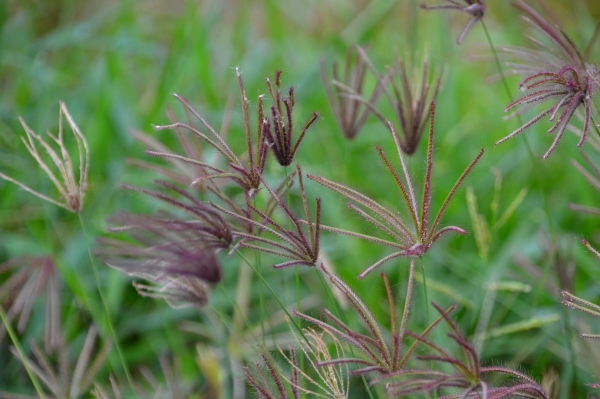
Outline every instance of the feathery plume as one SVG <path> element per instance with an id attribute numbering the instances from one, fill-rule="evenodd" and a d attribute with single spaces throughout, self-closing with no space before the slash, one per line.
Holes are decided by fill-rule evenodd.
<path id="1" fill-rule="evenodd" d="M 84 195 L 87 188 L 87 182 L 89 166 L 89 148 L 86 140 L 69 113 L 65 104 L 61 102 L 59 113 L 59 131 L 57 137 L 48 132 L 48 136 L 58 145 L 58 152 L 47 142 L 27 125 L 23 119 L 19 118 L 21 124 L 25 130 L 26 136 L 21 139 L 28 151 L 51 181 L 60 194 L 60 200 L 53 199 L 6 175 L 0 172 L 0 177 L 17 185 L 28 192 L 44 200 L 75 213 L 81 213 L 83 206 Z M 63 115 L 67 121 L 77 142 L 79 157 L 79 177 L 75 177 L 72 159 L 64 144 L 63 125 Z M 58 170 L 58 174 L 52 171 L 49 165 L 43 158 L 37 145 L 40 145 L 51 159 Z"/>
<path id="2" fill-rule="evenodd" d="M 395 181 L 409 210 L 410 219 L 413 229 L 409 228 L 407 223 L 398 216 L 396 211 L 390 210 L 363 194 L 342 184 L 331 181 L 319 176 L 307 176 L 313 180 L 339 193 L 352 201 L 348 206 L 368 221 L 391 237 L 393 241 L 328 226 L 321 226 L 323 230 L 339 233 L 366 240 L 391 247 L 397 251 L 385 257 L 366 269 L 358 278 L 363 278 L 373 270 L 388 261 L 400 256 L 415 257 L 420 257 L 426 253 L 434 242 L 443 235 L 450 232 L 465 234 L 466 230 L 455 226 L 439 227 L 442 217 L 446 210 L 449 203 L 462 182 L 484 153 L 483 149 L 469 165 L 457 181 L 446 198 L 432 224 L 430 220 L 430 208 L 432 197 L 433 144 L 435 108 L 435 102 L 431 103 L 431 121 L 429 133 L 426 174 L 420 214 L 417 205 L 412 180 L 407 170 L 402 153 L 401 141 L 399 136 L 391 123 L 389 125 L 397 149 L 406 183 L 404 183 L 380 147 L 376 147 L 379 154 Z"/>

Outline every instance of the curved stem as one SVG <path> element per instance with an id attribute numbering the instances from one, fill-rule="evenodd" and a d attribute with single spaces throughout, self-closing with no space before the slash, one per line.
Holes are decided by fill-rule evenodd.
<path id="1" fill-rule="evenodd" d="M 310 345 L 308 340 L 301 329 L 292 317 L 285 306 L 281 301 L 275 292 L 262 275 L 243 255 L 236 247 L 234 252 L 252 269 L 262 282 L 273 295 L 275 299 L 286 314 L 293 325 L 305 341 Z"/>

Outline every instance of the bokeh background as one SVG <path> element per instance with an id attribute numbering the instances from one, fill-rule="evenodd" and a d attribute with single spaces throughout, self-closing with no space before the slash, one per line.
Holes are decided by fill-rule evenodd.
<path id="1" fill-rule="evenodd" d="M 600 326 L 575 313 L 567 317 L 551 287 L 559 286 L 556 267 L 575 267 L 574 292 L 595 302 L 600 297 L 598 261 L 578 242 L 583 237 L 600 248 L 600 219 L 570 211 L 568 203 L 599 205 L 599 195 L 572 166 L 571 159 L 581 160 L 576 136 L 568 133 L 548 160 L 540 160 L 554 138 L 545 134 L 544 123 L 525 132 L 535 156 L 536 173 L 521 137 L 495 147 L 493 143 L 519 127 L 516 119 L 504 120 L 504 108 L 508 101 L 481 24 L 477 24 L 459 47 L 454 41 L 470 17 L 463 13 L 420 10 L 417 1 L 362 0 L 346 1 L 330 0 L 108 1 L 0 0 L 0 171 L 53 196 L 53 188 L 22 145 L 19 115 L 38 133 L 57 130 L 59 101 L 65 102 L 91 147 L 89 185 L 83 216 L 90 238 L 106 235 L 106 218 L 120 211 L 150 213 L 161 206 L 145 196 L 119 189 L 122 182 L 148 187 L 157 176 L 128 164 L 127 159 L 144 159 L 144 148 L 129 135 L 134 128 L 176 149 L 176 137 L 168 131 L 153 132 L 152 125 L 168 123 L 167 110 L 185 116 L 172 93 L 185 95 L 213 126 L 219 127 L 229 103 L 232 111 L 228 138 L 241 152 L 244 146 L 235 67 L 241 69 L 250 101 L 267 92 L 264 79 L 282 69 L 284 87 L 294 85 L 298 105 L 295 111 L 300 122 L 316 110 L 321 116 L 300 147 L 297 160 L 306 172 L 345 183 L 395 207 L 402 201 L 374 148 L 377 144 L 393 155 L 393 141 L 383 125 L 371 117 L 356 140 L 349 142 L 344 139 L 329 108 L 319 73 L 319 62 L 341 61 L 352 44 L 367 46 L 373 62 L 382 72 L 399 54 L 418 68 L 426 56 L 444 75 L 437 106 L 433 210 L 438 208 L 459 175 L 481 147 L 487 151 L 449 208 L 443 222 L 467 228 L 470 235 L 443 239 L 424 259 L 430 300 L 446 305 L 459 302 L 455 318 L 468 337 L 482 339 L 483 363 L 508 364 L 560 385 L 560 397 L 568 397 L 574 383 L 584 395 L 600 363 L 600 348 L 576 338 L 580 328 L 600 332 Z M 177 367 L 177 380 L 195 395 L 211 380 L 196 367 L 203 347 L 215 351 L 222 397 L 229 397 L 235 375 L 229 359 L 251 360 L 257 353 L 250 340 L 232 346 L 237 337 L 222 317 L 232 312 L 231 298 L 238 295 L 239 259 L 223 258 L 225 280 L 205 310 L 173 310 L 162 302 L 138 297 L 127 278 L 97 261 L 109 309 L 128 364 L 136 377 L 145 366 L 164 380 L 158 359 L 165 353 Z M 77 217 L 39 200 L 10 183 L 0 180 L 0 262 L 24 255 L 48 255 L 54 258 L 63 278 L 63 328 L 75 355 L 92 320 L 80 307 L 77 295 L 70 290 L 76 275 L 91 296 L 96 295 L 85 240 Z M 368 283 L 355 278 L 367 266 L 387 254 L 386 249 L 349 238 L 323 234 L 323 248 L 335 269 L 384 318 L 381 281 L 374 274 Z M 600 10 L 596 1 L 545 1 L 575 42 L 584 48 L 593 34 Z M 485 22 L 495 46 L 526 46 L 529 29 L 508 1 L 489 1 Z M 323 197 L 324 224 L 368 232 L 364 221 L 350 211 L 342 198 L 309 181 L 307 188 L 310 198 Z M 0 343 L 0 391 L 33 393 L 28 379 L 5 337 Z M 480 214 L 491 226 L 521 193 L 526 195 L 499 229 L 492 231 L 487 255 L 477 246 L 473 226 L 473 204 L 467 205 L 467 192 L 472 192 Z M 327 300 L 313 270 L 300 270 L 308 311 L 316 313 Z M 292 270 L 264 271 L 274 281 L 283 281 L 281 297 L 293 304 L 296 296 Z M 39 340 L 44 320 L 43 302 L 37 304 L 29 327 L 20 336 L 27 350 L 29 339 Z M 248 281 L 248 319 L 258 327 L 257 279 Z M 399 260 L 383 267 L 398 288 L 406 277 L 408 260 Z M 96 379 L 105 386 L 111 373 L 123 379 L 114 353 Z M 416 291 L 412 325 L 422 325 L 424 318 L 421 288 Z M 410 168 L 418 173 L 424 168 L 424 144 L 410 160 Z M 546 253 L 553 234 L 560 244 L 560 255 Z M 508 78 L 513 96 L 517 96 L 518 77 Z M 268 170 L 273 181 L 283 178 L 282 172 L 274 167 Z M 599 163 L 600 154 L 587 145 L 583 149 Z M 354 397 L 362 397 L 361 384 L 357 384 Z M 566 322 L 573 324 L 575 333 L 565 331 Z M 591 58 L 600 54 L 596 45 Z"/>

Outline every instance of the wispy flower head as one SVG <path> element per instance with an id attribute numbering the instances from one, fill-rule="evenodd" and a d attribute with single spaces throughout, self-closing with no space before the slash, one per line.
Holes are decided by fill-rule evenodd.
<path id="1" fill-rule="evenodd" d="M 75 213 L 81 213 L 85 192 L 87 188 L 87 181 L 89 165 L 89 149 L 85 138 L 82 134 L 69 113 L 65 104 L 61 102 L 59 113 L 59 131 L 57 137 L 47 131 L 47 135 L 59 146 L 57 151 L 39 135 L 34 132 L 25 122 L 22 118 L 18 118 L 27 135 L 21 139 L 28 151 L 51 181 L 58 191 L 60 196 L 59 200 L 51 198 L 0 172 L 0 178 L 16 184 L 23 189 L 40 198 Z M 64 144 L 63 125 L 63 115 L 67 121 L 77 142 L 79 159 L 79 173 L 77 178 L 75 175 L 72 159 Z M 40 151 L 38 145 L 42 147 L 58 171 L 53 171 Z"/>
<path id="2" fill-rule="evenodd" d="M 412 72 L 399 56 L 394 66 L 389 69 L 387 76 L 383 78 L 388 84 L 383 84 L 383 92 L 395 111 L 402 134 L 400 141 L 401 148 L 407 155 L 411 155 L 416 151 L 431 114 L 430 102 L 436 101 L 440 85 L 440 78 L 436 77 L 431 81 L 429 63 L 426 59 L 421 63 L 420 77 L 414 77 Z M 375 115 L 387 126 L 387 119 L 379 112 L 374 110 Z"/>
<path id="3" fill-rule="evenodd" d="M 286 228 L 269 215 L 269 209 L 265 212 L 258 209 L 252 204 L 247 205 L 255 218 L 226 209 L 212 202 L 214 208 L 236 220 L 244 224 L 257 227 L 257 231 L 252 233 L 244 231 L 233 231 L 233 236 L 240 239 L 238 245 L 258 251 L 290 259 L 289 261 L 275 264 L 274 268 L 281 268 L 299 265 L 314 266 L 318 263 L 319 254 L 321 221 L 321 198 L 316 198 L 316 215 L 314 221 L 311 215 L 305 190 L 300 166 L 298 164 L 297 173 L 303 208 L 306 218 L 308 227 L 303 227 L 303 222 L 281 198 L 277 191 L 272 189 L 263 179 L 263 185 L 277 205 L 277 207 L 283 211 L 290 222 L 290 228 Z"/>
<path id="4" fill-rule="evenodd" d="M 384 380 L 401 379 L 386 383 L 387 390 L 391 395 L 404 397 L 414 392 L 437 392 L 449 390 L 461 390 L 457 393 L 449 393 L 443 398 L 491 398 L 498 399 L 518 397 L 548 399 L 547 395 L 537 382 L 524 374 L 505 367 L 485 367 L 480 364 L 479 357 L 474 348 L 450 318 L 447 312 L 434 303 L 433 305 L 450 327 L 451 331 L 448 335 L 457 345 L 464 356 L 460 357 L 452 355 L 448 350 L 433 343 L 429 339 L 409 332 L 408 334 L 414 338 L 420 343 L 432 350 L 435 354 L 418 356 L 417 359 L 428 362 L 429 365 L 434 364 L 452 367 L 454 372 L 439 371 L 434 369 L 404 369 L 377 378 L 373 383 L 377 383 Z M 514 380 L 510 384 L 498 387 L 491 386 L 483 377 L 491 374 L 496 376 L 503 375 Z"/>
<path id="5" fill-rule="evenodd" d="M 457 39 L 457 44 L 461 44 L 464 38 L 475 24 L 484 17 L 486 8 L 483 0 L 465 0 L 461 2 L 457 0 L 443 0 L 448 4 L 432 5 L 421 4 L 421 8 L 428 10 L 440 9 L 443 10 L 457 10 L 468 14 L 472 16 L 471 20 L 467 24 Z"/>
<path id="6" fill-rule="evenodd" d="M 209 174 L 204 167 L 188 162 L 176 158 L 164 156 L 160 159 L 166 162 L 168 166 L 139 159 L 128 159 L 128 163 L 159 174 L 172 181 L 185 185 L 189 185 L 205 176 Z M 179 152 L 184 154 L 185 159 L 199 160 L 204 156 L 205 148 L 203 145 L 203 140 L 196 135 L 189 135 L 187 129 L 181 128 L 174 129 L 177 137 L 179 146 Z M 151 135 L 134 129 L 129 132 L 137 141 L 146 146 L 147 149 L 157 154 L 167 154 L 173 151 Z M 228 101 L 224 114 L 219 135 L 225 139 L 228 132 L 232 110 L 232 101 Z M 172 123 L 176 123 L 177 119 L 173 112 L 169 111 L 168 116 Z M 187 124 L 192 126 L 193 122 L 190 117 Z M 211 182 L 215 183 L 218 181 L 214 180 Z M 218 151 L 216 155 L 221 155 Z"/>
<path id="7" fill-rule="evenodd" d="M 436 83 L 431 84 L 430 68 L 427 60 L 423 61 L 416 74 L 408 68 L 402 59 L 398 57 L 394 66 L 389 68 L 387 73 L 380 75 L 362 48 L 356 47 L 362 61 L 370 70 L 377 80 L 377 85 L 371 98 L 367 100 L 353 87 L 333 80 L 333 84 L 340 90 L 338 96 L 347 98 L 347 101 L 353 101 L 360 102 L 382 122 L 387 128 L 390 120 L 377 108 L 375 104 L 379 94 L 383 93 L 392 107 L 400 126 L 400 146 L 407 155 L 412 155 L 417 148 L 430 116 L 430 103 L 436 100 L 440 83 L 440 77 L 432 79 Z"/>
<path id="8" fill-rule="evenodd" d="M 551 23 L 522 0 L 513 3 L 524 15 L 524 19 L 536 29 L 550 44 L 548 45 L 530 36 L 535 49 L 507 49 L 506 51 L 515 55 L 522 60 L 522 64 L 511 64 L 514 74 L 525 75 L 524 79 L 520 82 L 519 87 L 525 94 L 508 105 L 504 111 L 508 111 L 518 106 L 523 106 L 513 115 L 519 115 L 542 101 L 552 101 L 552 105 L 510 134 L 497 142 L 496 145 L 516 136 L 546 117 L 553 124 L 547 132 L 556 134 L 553 142 L 542 158 L 545 159 L 553 152 L 577 110 L 584 109 L 584 124 L 580 140 L 577 145 L 581 146 L 585 141 L 589 131 L 592 117 L 591 105 L 595 88 L 599 84 L 600 75 L 596 65 L 588 64 L 570 37 L 559 27 Z"/>
<path id="9" fill-rule="evenodd" d="M 0 264 L 0 276 L 9 275 L 0 285 L 0 302 L 8 311 L 8 318 L 19 317 L 17 327 L 19 331 L 23 332 L 30 318 L 36 299 L 43 295 L 46 303 L 44 330 L 44 343 L 47 350 L 57 347 L 60 343 L 60 333 L 61 313 L 59 271 L 51 258 L 45 257 L 22 256 Z"/>
<path id="10" fill-rule="evenodd" d="M 282 72 L 278 71 L 275 75 L 274 85 L 267 77 L 267 84 L 269 92 L 273 100 L 274 104 L 271 108 L 271 119 L 265 118 L 263 121 L 264 137 L 276 158 L 278 162 L 281 166 L 288 166 L 292 164 L 295 154 L 307 131 L 317 119 L 318 113 L 315 112 L 309 119 L 302 128 L 295 143 L 292 143 L 294 126 L 293 117 L 293 108 L 295 105 L 294 88 L 290 87 L 287 98 L 281 95 L 281 76 Z"/>
<path id="11" fill-rule="evenodd" d="M 233 237 L 230 225 L 213 209 L 183 189 L 163 181 L 158 180 L 154 182 L 166 189 L 167 193 L 150 190 L 128 185 L 122 187 L 148 195 L 178 209 L 182 210 L 193 219 L 184 219 L 165 213 L 155 217 L 148 217 L 147 225 L 154 224 L 155 228 L 162 229 L 187 237 L 194 242 L 200 242 L 205 246 L 217 250 L 229 248 L 233 241 Z M 141 215 L 139 221 L 143 221 Z"/>
<path id="12" fill-rule="evenodd" d="M 400 177 L 381 148 L 377 147 L 378 152 L 395 181 L 408 208 L 412 230 L 408 225 L 395 211 L 390 210 L 363 194 L 342 184 L 331 181 L 319 176 L 308 176 L 313 180 L 341 194 L 352 201 L 348 206 L 376 227 L 391 237 L 393 241 L 327 226 L 321 226 L 325 230 L 340 233 L 388 246 L 397 250 L 366 269 L 358 278 L 362 278 L 377 267 L 394 258 L 402 256 L 415 257 L 420 257 L 426 253 L 434 242 L 446 233 L 451 232 L 465 234 L 465 230 L 455 226 L 439 227 L 441 219 L 457 189 L 468 174 L 484 153 L 483 149 L 470 164 L 459 178 L 446 198 L 432 224 L 430 218 L 430 209 L 432 197 L 433 143 L 434 128 L 435 101 L 431 105 L 431 121 L 429 133 L 426 173 L 420 213 L 418 208 L 412 181 L 404 161 L 400 137 L 391 123 L 389 125 L 399 157 L 405 182 Z"/>
<path id="13" fill-rule="evenodd" d="M 135 242 L 131 243 L 115 239 L 101 238 L 102 249 L 100 253 L 108 265 L 132 276 L 154 276 L 158 279 L 168 276 L 174 277 L 189 276 L 198 278 L 209 283 L 218 283 L 222 277 L 221 268 L 212 251 L 204 242 L 201 235 L 195 234 L 195 230 L 182 230 L 179 223 L 174 224 L 174 228 L 169 229 L 167 224 L 159 224 L 157 220 L 147 216 L 130 214 L 119 214 L 108 221 L 118 222 L 121 226 L 112 228 L 112 232 L 127 232 Z"/>
<path id="14" fill-rule="evenodd" d="M 329 102 L 337 122 L 346 138 L 350 140 L 354 139 L 361 130 L 382 92 L 381 80 L 378 80 L 367 101 L 365 95 L 365 82 L 369 63 L 364 50 L 357 46 L 352 46 L 347 53 L 342 73 L 340 73 L 337 62 L 333 62 L 332 75 L 332 81 L 328 76 L 325 63 L 323 59 L 320 66 L 321 76 Z"/>
<path id="15" fill-rule="evenodd" d="M 178 122 L 167 125 L 155 126 L 155 130 L 176 129 L 182 128 L 188 130 L 205 141 L 224 157 L 228 163 L 228 167 L 224 168 L 207 163 L 199 159 L 165 152 L 146 151 L 147 154 L 186 162 L 203 168 L 208 172 L 195 179 L 192 184 L 198 184 L 206 180 L 215 179 L 230 179 L 242 187 L 248 196 L 252 197 L 261 184 L 261 175 L 264 169 L 267 155 L 268 147 L 267 141 L 264 136 L 264 124 L 265 119 L 262 96 L 258 96 L 258 112 L 256 133 L 252 134 L 249 105 L 240 71 L 236 67 L 236 71 L 242 102 L 243 123 L 247 147 L 247 162 L 243 162 L 243 158 L 236 155 L 218 132 L 195 110 L 187 99 L 176 94 L 174 95 L 185 107 L 188 111 L 198 119 L 203 127 L 208 131 L 207 133 L 187 123 Z"/>
<path id="16" fill-rule="evenodd" d="M 351 357 L 345 357 L 318 362 L 321 367 L 339 364 L 359 367 L 352 370 L 349 374 L 358 375 L 368 373 L 388 374 L 403 369 L 406 363 L 416 348 L 418 342 L 414 341 L 408 349 L 404 350 L 407 336 L 406 328 L 413 293 L 414 271 L 414 259 L 412 259 L 410 269 L 403 312 L 400 316 L 388 279 L 385 274 L 381 274 L 385 289 L 386 298 L 388 302 L 391 334 L 384 333 L 384 329 L 377 321 L 370 309 L 365 305 L 357 294 L 341 279 L 327 271 L 326 267 L 321 268 L 334 287 L 343 295 L 344 295 L 363 323 L 368 331 L 367 335 L 357 331 L 339 319 L 328 310 L 323 308 L 324 320 L 320 320 L 298 312 L 294 312 L 297 316 L 319 327 L 330 334 L 346 342 L 357 350 Z M 423 332 L 424 337 L 443 319 L 440 317 L 428 326 Z"/>
<path id="17" fill-rule="evenodd" d="M 563 298 L 562 304 L 569 308 L 592 316 L 596 318 L 600 318 L 600 306 L 589 301 L 583 299 L 572 294 L 567 291 L 562 291 Z M 582 242 L 587 249 L 591 252 L 600 260 L 600 252 L 591 246 L 586 240 L 582 240 Z M 584 333 L 580 335 L 583 338 L 600 339 L 600 334 L 592 334 Z M 590 385 L 594 388 L 600 388 L 600 383 Z"/>
<path id="18" fill-rule="evenodd" d="M 191 211 L 197 212 L 201 215 L 200 219 L 191 221 L 170 217 L 164 218 L 130 214 L 120 214 L 108 220 L 120 225 L 111 229 L 114 232 L 127 232 L 133 242 L 110 238 L 99 238 L 101 247 L 98 252 L 109 266 L 129 275 L 151 281 L 154 285 L 133 284 L 139 293 L 143 296 L 164 298 L 171 306 L 178 307 L 184 304 L 202 306 L 207 303 L 208 293 L 208 285 L 220 282 L 222 278 L 221 267 L 213 250 L 225 247 L 223 238 L 221 228 L 212 226 L 213 222 L 221 223 L 222 219 L 208 208 L 204 214 L 196 209 L 189 207 Z"/>

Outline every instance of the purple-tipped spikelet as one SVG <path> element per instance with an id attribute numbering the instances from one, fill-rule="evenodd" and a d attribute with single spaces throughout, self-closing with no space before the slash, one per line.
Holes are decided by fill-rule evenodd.
<path id="1" fill-rule="evenodd" d="M 132 276 L 177 276 L 188 276 L 198 278 L 209 283 L 218 283 L 222 278 L 220 266 L 213 252 L 204 242 L 201 236 L 191 229 L 187 230 L 179 221 L 173 224 L 171 229 L 167 223 L 159 223 L 159 219 L 143 215 L 119 214 L 108 221 L 119 222 L 122 226 L 113 228 L 112 232 L 127 232 L 137 243 L 132 243 L 114 239 L 104 238 L 98 239 L 102 246 L 99 253 L 108 265 Z"/>
<path id="2" fill-rule="evenodd" d="M 285 376 L 272 357 L 263 349 L 261 352 L 262 364 L 256 361 L 250 366 L 244 367 L 246 381 L 260 399 L 300 399 L 300 389 L 298 388 L 300 383 L 300 378 L 297 367 L 292 367 L 292 376 Z M 289 355 L 294 359 L 294 366 L 298 364 L 296 353 L 292 348 Z"/>
<path id="3" fill-rule="evenodd" d="M 302 226 L 302 222 L 292 211 L 288 205 L 282 200 L 279 192 L 273 189 L 263 180 L 262 184 L 269 193 L 276 206 L 283 211 L 290 222 L 293 229 L 286 228 L 278 222 L 269 214 L 274 209 L 267 207 L 267 211 L 261 211 L 248 202 L 247 207 L 250 211 L 251 215 L 237 213 L 235 210 L 230 210 L 216 204 L 210 203 L 214 208 L 237 222 L 247 226 L 254 226 L 255 232 L 233 230 L 233 238 L 241 240 L 236 245 L 290 259 L 288 261 L 276 264 L 275 268 L 288 267 L 298 265 L 315 266 L 318 260 L 319 254 L 319 244 L 321 224 L 321 198 L 316 198 L 316 214 L 314 222 L 311 216 L 305 191 L 300 166 L 297 166 L 297 173 L 303 208 L 306 217 L 308 221 L 306 229 Z"/>
<path id="4" fill-rule="evenodd" d="M 157 156 L 160 163 L 141 159 L 127 159 L 128 164 L 159 174 L 170 181 L 183 185 L 190 185 L 213 173 L 204 167 L 191 162 L 189 160 L 200 160 L 210 154 L 206 154 L 207 146 L 203 145 L 205 141 L 196 135 L 190 135 L 187 128 L 178 127 L 174 129 L 178 144 L 175 153 L 182 154 L 184 158 L 168 156 L 165 154 L 173 154 L 173 149 L 156 139 L 153 135 L 133 129 L 130 130 L 130 135 L 136 140 L 145 146 L 152 154 Z M 225 108 L 219 135 L 224 139 L 228 133 L 231 118 L 233 101 L 229 100 Z M 177 124 L 177 118 L 170 109 L 167 113 L 170 123 Z M 213 164 L 217 164 L 224 158 L 218 150 L 213 158 Z M 209 181 L 214 185 L 220 182 L 219 186 L 225 185 L 227 181 L 214 179 Z M 195 126 L 189 111 L 187 113 L 189 117 L 186 125 Z M 196 185 L 201 191 L 206 185 Z"/>
<path id="5" fill-rule="evenodd" d="M 382 93 L 390 104 L 392 109 L 399 124 L 400 140 L 400 146 L 407 155 L 412 155 L 417 148 L 430 116 L 430 103 L 436 100 L 440 85 L 440 77 L 431 79 L 428 60 L 423 61 L 418 72 L 419 77 L 415 78 L 402 59 L 398 57 L 394 66 L 388 68 L 387 73 L 380 74 L 369 59 L 365 51 L 359 47 L 355 47 L 360 61 L 357 66 L 364 75 L 365 65 L 376 79 L 377 83 L 372 95 L 368 100 L 362 96 L 362 77 L 358 83 L 355 78 L 347 82 L 340 82 L 335 78 L 332 83 L 336 87 L 339 104 L 335 103 L 331 89 L 328 89 L 328 96 L 337 118 L 342 126 L 345 124 L 358 125 L 352 129 L 357 129 L 363 124 L 370 111 L 388 128 L 389 120 L 376 106 L 377 100 Z M 361 104 L 366 108 L 359 114 L 359 108 Z M 432 74 L 437 76 L 437 71 Z M 337 117 L 338 113 L 343 114 Z"/>
<path id="6" fill-rule="evenodd" d="M 506 107 L 505 112 L 521 105 L 521 108 L 512 115 L 519 115 L 540 102 L 551 101 L 551 105 L 512 133 L 495 143 L 496 145 L 516 136 L 546 117 L 553 124 L 547 132 L 555 135 L 553 142 L 542 158 L 546 159 L 554 150 L 569 125 L 576 111 L 583 109 L 584 119 L 581 137 L 577 145 L 581 146 L 585 141 L 591 125 L 592 113 L 591 109 L 595 88 L 599 84 L 600 78 L 597 66 L 587 63 L 581 53 L 572 40 L 561 28 L 551 23 L 522 0 L 518 0 L 513 3 L 516 8 L 523 13 L 523 18 L 538 31 L 550 44 L 548 45 L 534 38 L 530 37 L 535 49 L 506 49 L 506 52 L 513 54 L 522 61 L 517 64 L 510 64 L 513 69 L 511 73 L 526 76 L 518 85 L 526 94 L 515 100 Z"/>
<path id="7" fill-rule="evenodd" d="M 479 357 L 471 343 L 464 336 L 453 321 L 449 318 L 449 313 L 433 303 L 434 307 L 452 330 L 448 335 L 457 345 L 465 356 L 463 360 L 451 354 L 448 350 L 433 343 L 426 337 L 407 332 L 407 334 L 415 339 L 421 344 L 432 350 L 434 354 L 417 356 L 418 360 L 426 361 L 428 365 L 436 364 L 442 366 L 450 366 L 455 372 L 440 371 L 432 368 L 414 369 L 405 369 L 377 377 L 371 384 L 377 384 L 385 381 L 388 392 L 395 397 L 405 397 L 416 392 L 435 392 L 447 394 L 442 398 L 491 398 L 498 399 L 518 397 L 548 399 L 547 395 L 538 383 L 524 374 L 505 367 L 485 367 L 480 364 Z M 490 375 L 503 375 L 514 380 L 509 384 L 498 387 L 490 386 L 483 376 Z"/>
<path id="8" fill-rule="evenodd" d="M 464 38 L 475 24 L 484 17 L 486 9 L 483 0 L 464 0 L 462 5 L 458 0 L 444 0 L 448 4 L 430 5 L 421 4 L 421 8 L 428 10 L 440 9 L 441 10 L 457 10 L 468 14 L 472 16 L 471 20 L 468 23 L 457 38 L 457 44 L 460 45 Z"/>
<path id="9" fill-rule="evenodd" d="M 333 62 L 332 75 L 333 80 L 328 77 L 324 61 L 321 62 L 321 78 L 331 107 L 337 122 L 341 129 L 344 136 L 349 140 L 354 139 L 361 130 L 369 115 L 375 107 L 376 102 L 383 92 L 382 80 L 378 78 L 376 84 L 367 100 L 364 94 L 364 86 L 370 62 L 366 56 L 366 52 L 358 46 L 352 46 L 347 53 L 341 76 L 337 63 Z"/>
<path id="10" fill-rule="evenodd" d="M 124 188 L 148 195 L 187 213 L 193 219 L 182 219 L 166 213 L 156 217 L 148 217 L 149 222 L 151 220 L 155 227 L 190 237 L 191 240 L 201 242 L 205 246 L 215 250 L 227 249 L 232 245 L 233 237 L 230 225 L 213 209 L 186 191 L 167 182 L 156 180 L 155 183 L 169 191 L 169 194 L 124 184 Z M 145 216 L 137 216 L 141 222 Z M 182 197 L 181 201 L 177 196 Z"/>
<path id="11" fill-rule="evenodd" d="M 272 151 L 281 166 L 288 166 L 292 164 L 295 154 L 307 131 L 317 119 L 318 113 L 314 113 L 305 124 L 301 130 L 295 143 L 292 143 L 292 138 L 294 125 L 293 120 L 293 108 L 295 105 L 294 88 L 290 87 L 287 97 L 282 96 L 280 89 L 281 87 L 281 76 L 282 72 L 278 71 L 275 75 L 275 79 L 274 86 L 268 78 L 266 80 L 269 92 L 273 100 L 274 104 L 271 108 L 271 119 L 263 118 L 263 134 L 265 139 Z"/>
<path id="12" fill-rule="evenodd" d="M 433 141 L 434 130 L 435 102 L 431 103 L 431 121 L 428 140 L 428 149 L 426 173 L 420 212 L 418 208 L 411 178 L 405 165 L 400 137 L 390 122 L 389 127 L 395 142 L 400 161 L 405 183 L 393 167 L 381 148 L 377 147 L 378 152 L 395 181 L 401 193 L 409 212 L 410 221 L 412 228 L 399 216 L 395 210 L 390 210 L 363 194 L 342 184 L 331 181 L 319 176 L 307 176 L 315 181 L 341 194 L 352 201 L 348 206 L 380 230 L 384 231 L 393 240 L 388 240 L 328 226 L 321 226 L 324 230 L 352 236 L 394 248 L 396 252 L 390 254 L 366 269 L 358 278 L 362 278 L 379 266 L 392 259 L 403 256 L 410 257 L 420 257 L 426 253 L 434 242 L 443 235 L 450 232 L 465 234 L 466 230 L 455 226 L 439 227 L 442 217 L 446 210 L 449 203 L 464 179 L 483 155 L 485 150 L 481 150 L 459 178 L 444 201 L 432 223 L 430 219 L 430 209 L 432 197 Z"/>

